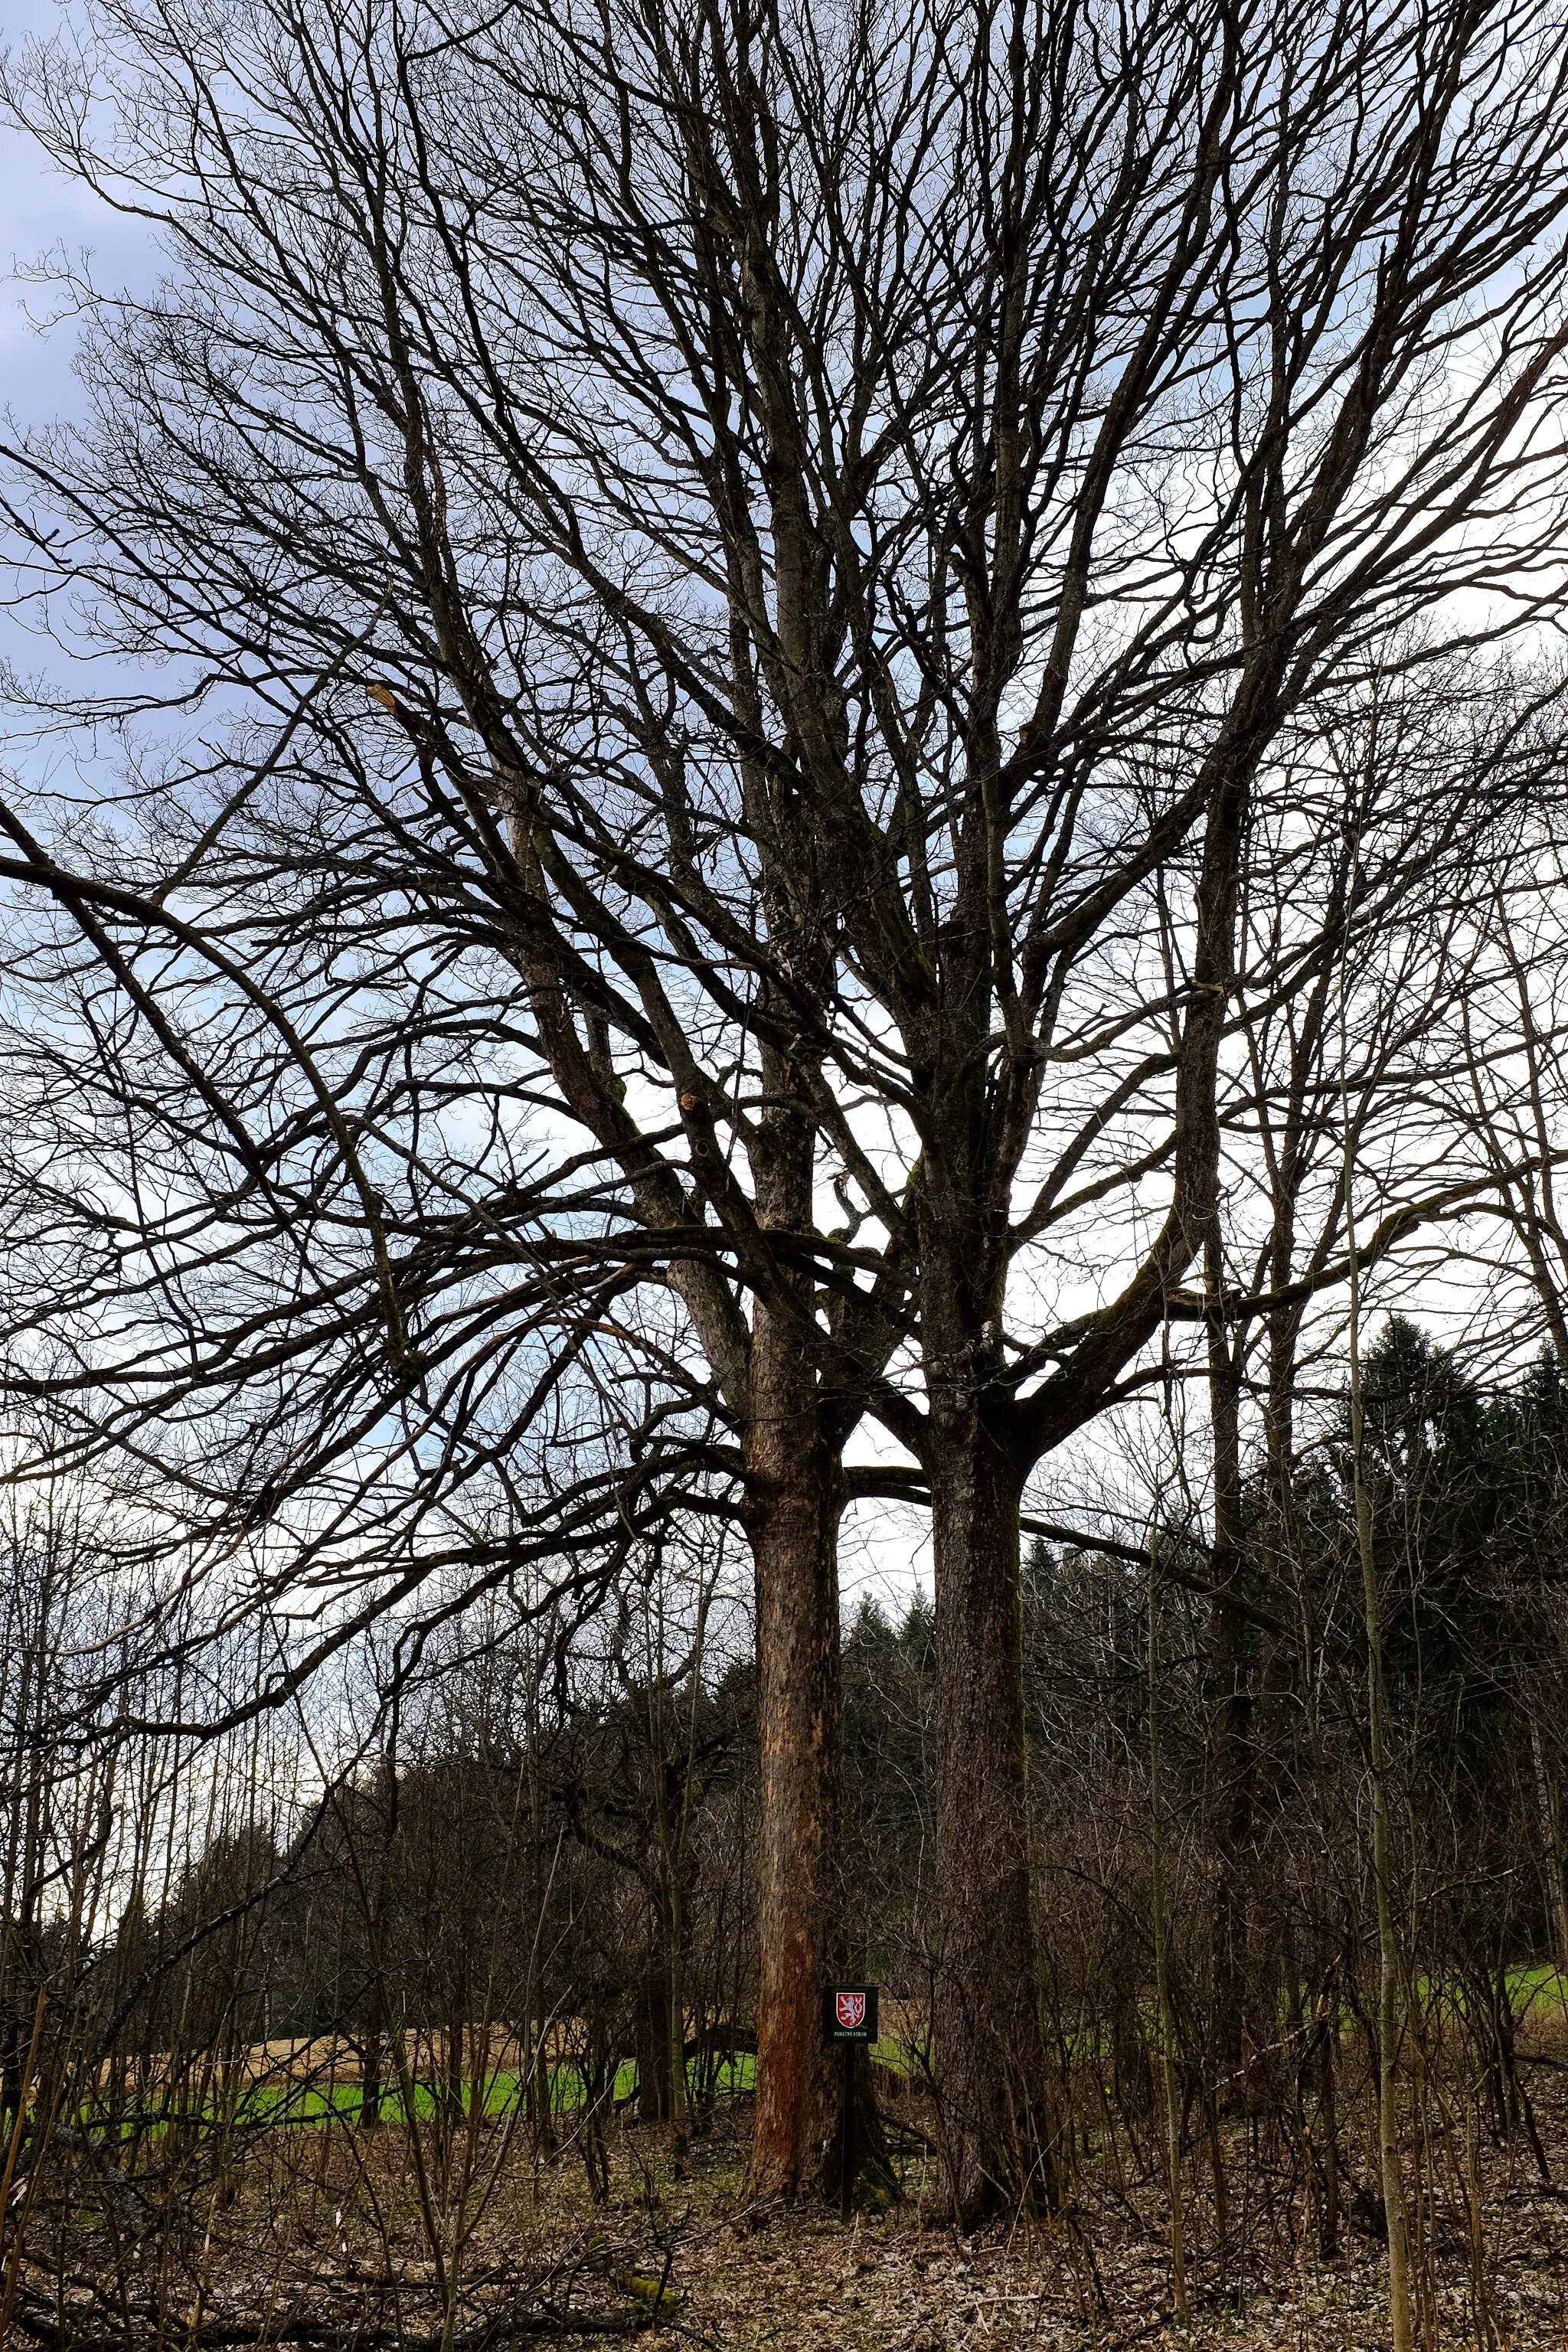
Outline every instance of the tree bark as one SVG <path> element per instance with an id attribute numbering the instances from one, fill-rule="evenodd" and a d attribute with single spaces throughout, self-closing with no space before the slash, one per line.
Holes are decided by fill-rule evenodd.
<path id="1" fill-rule="evenodd" d="M 659 1905 L 650 1905 L 649 1946 L 638 1984 L 634 2029 L 634 2055 L 637 2072 L 637 2110 L 639 2122 L 658 2124 L 670 2121 L 673 2109 L 673 2061 L 670 2025 L 671 1997 L 668 1925 Z"/>
<path id="2" fill-rule="evenodd" d="M 943 2114 L 944 2200 L 954 2218 L 967 2224 L 1005 2204 L 1054 2202 L 1056 2183 L 1047 2107 L 1047 2064 L 1037 2004 L 1035 1935 L 1030 1906 L 1019 1534 L 1021 1472 L 1004 1439 L 973 1403 L 951 1400 L 934 1407 L 932 1505 L 941 1759 L 938 1861 L 941 1898 L 941 1961 L 936 1979 L 934 2031 Z"/>
<path id="3" fill-rule="evenodd" d="M 833 1971 L 837 1942 L 835 1881 L 841 1795 L 835 1465 L 818 1429 L 815 1385 L 794 1329 L 780 1329 L 772 1310 L 759 1306 L 753 1339 L 755 1408 L 746 1444 L 746 1510 L 754 1559 L 757 1632 L 758 1721 L 762 1786 L 757 2104 L 752 2166 L 752 2189 L 794 2196 L 821 2181 L 838 2125 L 836 2078 L 820 2025 L 822 1988 Z"/>
<path id="4" fill-rule="evenodd" d="M 838 2125 L 837 2079 L 821 2027 L 821 1991 L 843 1956 L 837 1874 L 842 1799 L 842 1738 L 837 1536 L 842 1486 L 838 1457 L 826 1433 L 812 1339 L 815 1297 L 809 1275 L 786 1277 L 777 1295 L 756 1301 L 751 1339 L 742 1508 L 754 1564 L 761 1800 L 760 1970 L 756 2111 L 751 2169 L 752 2192 L 795 2195 L 824 2186 Z M 769 1108 L 752 1162 L 760 1224 L 800 1231 L 811 1223 L 814 1129 L 785 1057 L 764 1055 Z"/>

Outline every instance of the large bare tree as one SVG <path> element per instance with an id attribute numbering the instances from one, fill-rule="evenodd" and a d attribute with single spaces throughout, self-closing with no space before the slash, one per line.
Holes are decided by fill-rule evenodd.
<path id="1" fill-rule="evenodd" d="M 865 7 L 334 8 L 262 0 L 223 17 L 106 0 L 92 56 L 36 56 L 16 101 L 61 163 L 165 224 L 174 274 L 153 303 L 89 302 L 92 425 L 17 446 L 14 509 L 40 597 L 68 584 L 97 643 L 179 663 L 180 695 L 224 716 L 222 751 L 180 743 L 135 841 L 112 827 L 71 871 L 14 815 L 12 876 L 49 887 L 153 1025 L 167 992 L 146 971 L 176 942 L 278 1038 L 366 1234 L 389 1360 L 417 1369 L 457 1268 L 543 1259 L 580 1299 L 585 1254 L 618 1295 L 673 1288 L 665 1370 L 700 1351 L 704 1410 L 733 1433 L 757 1571 L 764 1822 L 760 2178 L 805 2179 L 831 2120 L 814 1993 L 841 1946 L 826 1865 L 837 1810 L 835 1531 L 847 1439 L 868 1410 L 903 1448 L 933 1517 L 940 1651 L 942 1944 L 936 2025 L 953 2210 L 1050 2185 L 1050 2135 L 1028 1888 L 1018 1543 L 1023 1487 L 1039 1461 L 1135 1387 L 1192 1267 L 1217 1261 L 1220 1067 L 1239 995 L 1309 987 L 1344 940 L 1331 919 L 1244 966 L 1237 918 L 1252 844 L 1366 675 L 1492 644 L 1555 597 L 1562 473 L 1546 417 L 1563 372 L 1563 67 L 1550 11 L 1306 4 Z M 430 1201 L 420 1126 L 449 1046 L 454 1129 L 473 1093 L 497 1108 L 451 1214 L 399 1221 L 383 1182 Z M 590 1185 L 496 1186 L 514 1102 L 550 1095 Z M 301 1015 L 326 966 L 381 1043 L 318 1079 Z M 394 1124 L 353 1097 L 418 1002 L 423 1046 Z M 268 1235 L 291 1232 L 263 1161 L 236 1192 Z"/>

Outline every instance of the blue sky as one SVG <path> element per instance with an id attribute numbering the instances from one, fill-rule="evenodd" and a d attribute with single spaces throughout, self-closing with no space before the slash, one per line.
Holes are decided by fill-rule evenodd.
<path id="1" fill-rule="evenodd" d="M 128 285 L 145 287 L 157 275 L 161 261 L 153 236 L 144 225 L 123 217 L 52 164 L 32 136 L 0 115 L 0 409 L 7 437 L 78 412 L 82 396 L 72 368 L 79 331 L 53 289 L 32 281 L 37 263 L 51 252 L 86 265 L 95 283 L 112 291 Z M 14 65 L 28 39 L 67 32 L 82 15 L 81 0 L 0 0 L 0 50 Z M 0 655 L 26 676 L 59 674 L 60 656 L 14 615 L 0 609 Z M 33 748 L 14 734 L 0 754 L 12 775 L 35 772 Z"/>
<path id="2" fill-rule="evenodd" d="M 34 425 L 72 405 L 74 390 L 70 363 L 75 334 L 68 322 L 42 337 L 28 318 L 46 312 L 48 299 L 43 290 L 19 284 L 16 277 L 47 249 L 63 246 L 73 257 L 85 249 L 92 256 L 95 276 L 105 284 L 144 276 L 155 263 L 151 240 L 139 226 L 122 220 L 49 164 L 29 135 L 0 121 L 0 364 L 5 373 L 0 403 L 20 420 Z M 29 36 L 47 36 L 69 21 L 69 12 L 52 0 L 4 0 L 0 7 L 0 49 L 16 54 Z"/>

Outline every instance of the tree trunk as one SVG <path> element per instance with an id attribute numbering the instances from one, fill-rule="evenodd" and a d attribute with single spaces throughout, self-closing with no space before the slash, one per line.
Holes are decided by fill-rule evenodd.
<path id="1" fill-rule="evenodd" d="M 936 1979 L 934 2036 L 943 2116 L 944 2199 L 953 2216 L 965 2224 L 1006 2203 L 1054 2201 L 1056 2185 L 1047 2114 L 1047 2056 L 1038 2011 L 1034 1931 L 1030 1909 L 1019 1535 L 1020 1475 L 1009 1450 L 977 1408 L 960 1397 L 933 1405 L 932 1495 L 941 1759 L 938 1846 L 941 1962 Z"/>
<path id="2" fill-rule="evenodd" d="M 837 1538 L 841 1482 L 837 1457 L 825 1435 L 811 1336 L 815 1302 L 810 1278 L 801 1275 L 791 1291 L 756 1302 L 750 1350 L 743 1512 L 754 1564 L 761 1799 L 759 1913 L 761 1937 L 756 2107 L 751 2171 L 752 2193 L 796 2194 L 824 2186 L 838 2126 L 837 2076 L 821 2029 L 822 1991 L 843 1958 L 837 1874 L 842 1795 L 842 1739 Z M 792 1075 L 781 1056 L 764 1055 L 773 1106 L 763 1120 L 764 1147 L 754 1160 L 759 1222 L 804 1230 L 812 1217 L 813 1136 L 808 1112 L 790 1101 Z"/>
<path id="3" fill-rule="evenodd" d="M 1249 1627 L 1228 1594 L 1242 1572 L 1242 1500 L 1238 1416 L 1239 1371 L 1220 1318 L 1217 1252 L 1210 1252 L 1209 1381 L 1215 1479 L 1212 1578 L 1215 1592 L 1208 1630 L 1210 1702 L 1210 1827 L 1214 1857 L 1213 1912 L 1211 1919 L 1215 2088 L 1221 2111 L 1233 2112 L 1245 2103 L 1250 2036 L 1248 2011 L 1248 1896 L 1256 1771 Z"/>
<path id="4" fill-rule="evenodd" d="M 1173 2305 L 1177 2315 L 1184 2318 L 1188 2311 L 1182 2167 L 1183 2112 L 1176 2057 L 1176 2024 L 1170 1979 L 1168 1919 L 1164 1879 L 1163 1798 L 1162 1784 L 1160 1733 L 1161 1669 L 1159 1653 L 1157 1592 L 1152 1556 L 1147 1594 L 1151 1871 L 1151 1903 L 1163 2097 Z"/>
<path id="5" fill-rule="evenodd" d="M 837 2127 L 837 2078 L 821 2031 L 821 1990 L 834 1970 L 838 1941 L 835 1895 L 841 1782 L 835 1466 L 818 1431 L 814 1386 L 793 1333 L 777 1329 L 768 1310 L 759 1307 L 754 1348 L 755 1411 L 747 1444 L 747 1510 L 755 1569 L 759 1739 L 762 1780 L 760 1884 L 761 1973 L 758 2020 L 757 2102 L 752 2169 L 753 2189 L 794 2195 L 820 2182 Z"/>
<path id="6" fill-rule="evenodd" d="M 1555 1788 L 1544 1753 L 1540 1726 L 1532 1701 L 1529 1715 L 1529 1728 L 1536 1791 L 1542 1828 L 1542 1850 L 1546 1876 L 1547 1901 L 1559 1968 L 1568 1971 L 1568 1874 L 1565 1866 Z"/>
<path id="7" fill-rule="evenodd" d="M 1331 1978 L 1327 1991 L 1321 2053 L 1321 2082 L 1320 2103 L 1323 2174 L 1323 2202 L 1320 2233 L 1320 2257 L 1326 2262 L 1338 2262 L 1340 2251 L 1341 2203 L 1341 2178 L 1336 2087 L 1336 2063 L 1339 2037 L 1338 1984 Z"/>
<path id="8" fill-rule="evenodd" d="M 637 2072 L 637 2114 L 641 2123 L 665 2123 L 672 2116 L 672 2054 L 670 2031 L 671 1991 L 668 1956 L 668 1925 L 658 1904 L 650 1906 L 649 1948 L 638 1985 L 634 2026 L 634 2055 Z"/>
<path id="9" fill-rule="evenodd" d="M 363 2128 L 377 2128 L 382 2119 L 384 2042 L 383 1984 L 379 1968 L 374 1977 L 370 1992 L 369 2013 L 363 2039 L 361 2070 L 360 2125 Z"/>
<path id="10" fill-rule="evenodd" d="M 1347 1118 L 1346 1223 L 1350 1264 L 1349 1340 L 1352 1456 L 1356 1526 L 1363 1581 L 1367 1664 L 1368 1741 L 1372 1806 L 1372 1861 L 1378 1932 L 1378 1993 L 1376 2017 L 1379 2162 L 1387 2228 L 1387 2280 L 1393 2352 L 1413 2352 L 1415 2335 L 1409 2279 L 1406 2215 L 1396 2104 L 1397 2072 L 1401 2033 L 1398 1949 L 1393 1889 L 1394 1852 L 1386 1737 L 1386 1704 L 1383 1655 L 1380 1576 L 1374 1539 L 1372 1501 L 1364 1473 L 1363 1420 L 1359 1331 L 1360 1286 L 1352 1198 Z"/>
<path id="11" fill-rule="evenodd" d="M 1212 1943 L 1214 2087 L 1221 2112 L 1234 2113 L 1245 2105 L 1251 2051 L 1255 2044 L 1249 2014 L 1249 1894 L 1256 1764 L 1247 1623 L 1227 1601 L 1215 1598 L 1209 1627 L 1211 1817 L 1214 1860 Z"/>

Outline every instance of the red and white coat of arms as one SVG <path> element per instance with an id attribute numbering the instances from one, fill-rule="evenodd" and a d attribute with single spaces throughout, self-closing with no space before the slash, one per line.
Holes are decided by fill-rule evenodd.
<path id="1" fill-rule="evenodd" d="M 836 1995 L 836 2013 L 838 2024 L 846 2030 L 856 2030 L 863 2024 L 866 2011 L 866 1996 L 862 1990 L 838 1990 Z"/>

